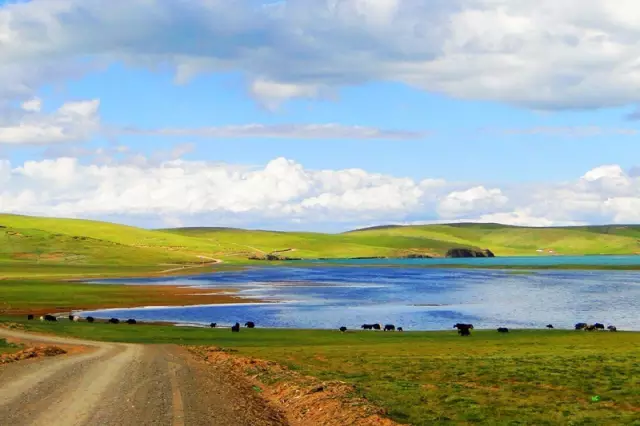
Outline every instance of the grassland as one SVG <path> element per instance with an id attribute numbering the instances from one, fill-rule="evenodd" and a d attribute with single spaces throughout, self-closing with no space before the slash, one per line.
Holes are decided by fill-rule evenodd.
<path id="1" fill-rule="evenodd" d="M 613 254 L 633 254 L 639 252 L 640 226 L 618 226 L 555 228 L 527 228 L 488 224 L 466 224 L 380 227 L 335 234 L 259 231 L 219 228 L 190 228 L 150 230 L 109 223 L 84 220 L 32 217 L 13 215 L 0 215 L 0 277 L 9 278 L 108 276 L 131 276 L 199 272 L 198 267 L 211 266 L 216 259 L 225 262 L 215 268 L 255 263 L 261 261 L 250 261 L 249 257 L 277 253 L 282 256 L 305 259 L 369 257 L 401 257 L 418 254 L 441 257 L 451 247 L 490 248 L 497 256 L 516 255 L 539 255 L 538 249 L 563 255 Z"/>
<path id="2" fill-rule="evenodd" d="M 143 343 L 171 343 L 189 345 L 214 345 L 238 350 L 239 354 L 278 362 L 295 371 L 325 380 L 341 380 L 355 385 L 358 393 L 388 410 L 393 419 L 414 424 L 569 425 L 637 425 L 640 411 L 640 333 L 581 332 L 557 330 L 531 331 L 517 330 L 505 335 L 490 331 L 475 331 L 470 338 L 458 337 L 454 331 L 389 333 L 373 332 L 342 333 L 331 331 L 244 329 L 239 333 L 230 333 L 228 329 L 188 329 L 165 326 L 143 325 L 135 326 L 60 322 L 56 324 L 26 323 L 28 330 L 101 340 Z M 269 382 L 287 379 L 274 376 L 260 378 Z M 599 402 L 592 402 L 591 396 L 600 396 Z"/>

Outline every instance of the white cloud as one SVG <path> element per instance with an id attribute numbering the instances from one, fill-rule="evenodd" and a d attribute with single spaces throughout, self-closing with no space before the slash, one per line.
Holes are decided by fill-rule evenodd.
<path id="1" fill-rule="evenodd" d="M 498 188 L 432 179 L 416 180 L 368 172 L 360 169 L 326 170 L 311 170 L 290 159 L 277 158 L 260 168 L 173 159 L 169 150 L 164 160 L 153 160 L 135 153 L 136 159 L 101 164 L 84 164 L 74 158 L 58 158 L 12 165 L 7 161 L 0 161 L 0 212 L 76 217 L 109 218 L 116 217 L 131 223 L 177 223 L 193 225 L 266 226 L 281 228 L 296 226 L 312 230 L 330 223 L 341 230 L 364 224 L 470 222 L 496 222 L 516 225 L 541 226 L 598 223 L 626 223 L 640 221 L 640 177 L 633 177 L 611 165 L 597 168 L 572 181 L 552 184 L 520 185 Z"/>
<path id="2" fill-rule="evenodd" d="M 504 196 L 501 190 L 496 188 L 491 189 L 487 189 L 483 186 L 476 186 L 463 191 L 454 191 L 448 194 L 438 205 L 438 213 L 444 218 L 456 218 L 463 217 L 471 213 L 476 215 L 485 211 L 489 211 L 502 208 L 508 202 L 508 198 Z"/>
<path id="3" fill-rule="evenodd" d="M 87 140 L 94 133 L 99 130 L 100 124 L 98 112 L 100 100 L 93 100 L 64 103 L 57 111 L 50 114 L 40 114 L 41 102 L 37 98 L 21 104 L 25 113 L 16 121 L 11 120 L 4 124 L 0 122 L 0 144 L 21 145 L 44 145 Z"/>
<path id="4" fill-rule="evenodd" d="M 241 125 L 212 127 L 190 128 L 172 128 L 142 129 L 131 127 L 120 129 L 111 129 L 112 133 L 161 136 L 171 136 L 213 138 L 284 138 L 307 139 L 416 139 L 424 137 L 427 133 L 410 131 L 384 129 L 380 128 L 333 123 L 321 124 L 291 124 L 267 125 L 254 123 Z"/>
<path id="5" fill-rule="evenodd" d="M 117 7 L 106 9 L 102 0 L 31 1 L 5 4 L 0 7 L 0 81 L 0 96 L 29 96 L 38 85 L 58 80 L 97 61 L 102 64 L 114 61 L 153 69 L 160 64 L 174 64 L 178 84 L 199 73 L 239 71 L 248 77 L 253 94 L 275 104 L 290 97 L 312 97 L 332 89 L 374 81 L 396 81 L 459 98 L 492 100 L 537 109 L 594 108 L 630 105 L 640 101 L 640 95 L 635 89 L 640 83 L 637 59 L 640 55 L 640 4 L 634 0 L 541 0 L 537 1 L 507 0 L 292 0 L 261 4 L 251 1 L 210 0 L 206 1 L 116 0 Z"/>
<path id="6" fill-rule="evenodd" d="M 31 112 L 38 112 L 41 110 L 42 104 L 41 100 L 38 98 L 34 98 L 27 101 L 23 102 L 21 106 L 24 111 Z"/>

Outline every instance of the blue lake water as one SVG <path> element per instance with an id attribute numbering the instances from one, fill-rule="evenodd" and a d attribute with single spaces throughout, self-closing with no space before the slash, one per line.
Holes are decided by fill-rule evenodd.
<path id="1" fill-rule="evenodd" d="M 391 323 L 409 330 L 427 330 L 450 329 L 455 322 L 471 322 L 477 328 L 494 328 L 500 326 L 516 328 L 541 328 L 550 322 L 557 328 L 572 328 L 576 322 L 615 324 L 619 329 L 640 330 L 640 271 L 554 270 L 533 270 L 523 274 L 505 270 L 442 268 L 414 268 L 398 265 L 360 267 L 345 265 L 339 266 L 328 264 L 311 267 L 267 267 L 189 277 L 154 279 L 109 280 L 101 283 L 158 284 L 192 286 L 195 294 L 201 288 L 235 288 L 238 296 L 280 302 L 184 307 L 127 309 L 85 313 L 99 317 L 117 317 L 207 324 L 214 321 L 223 326 L 251 320 L 261 327 L 320 328 L 334 329 L 343 325 L 356 329 L 363 323 Z M 372 261 L 357 261 L 360 265 Z"/>

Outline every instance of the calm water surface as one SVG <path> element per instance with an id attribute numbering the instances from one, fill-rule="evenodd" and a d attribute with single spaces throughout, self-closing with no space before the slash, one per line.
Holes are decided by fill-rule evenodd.
<path id="1" fill-rule="evenodd" d="M 296 267 L 279 267 L 257 268 L 233 272 L 220 272 L 195 277 L 133 280 L 109 280 L 100 283 L 157 284 L 193 286 L 196 293 L 198 288 L 237 288 L 240 296 L 280 302 L 275 304 L 262 303 L 165 308 L 149 308 L 90 312 L 93 316 L 162 320 L 190 323 L 216 323 L 224 325 L 251 320 L 263 327 L 336 328 L 343 325 L 355 329 L 363 323 L 390 323 L 412 330 L 450 329 L 455 322 L 472 322 L 476 328 L 494 328 L 500 326 L 516 328 L 540 328 L 551 322 L 557 328 L 572 328 L 575 322 L 599 322 L 616 325 L 619 329 L 640 330 L 640 271 L 618 271 L 539 270 L 523 273 L 505 270 L 428 268 L 410 268 L 399 265 L 382 267 L 333 266 L 326 264 L 310 268 Z"/>

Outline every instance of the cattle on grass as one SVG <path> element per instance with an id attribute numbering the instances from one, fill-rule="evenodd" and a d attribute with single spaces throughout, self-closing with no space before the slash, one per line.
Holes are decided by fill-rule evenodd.
<path id="1" fill-rule="evenodd" d="M 362 324 L 361 327 L 362 329 L 367 330 L 373 330 L 374 326 L 373 324 Z"/>
<path id="2" fill-rule="evenodd" d="M 108 320 L 108 323 L 114 324 L 118 324 L 120 323 L 119 319 L 115 318 L 112 318 Z"/>
<path id="3" fill-rule="evenodd" d="M 32 320 L 34 319 L 34 315 L 33 314 L 29 314 L 27 318 L 28 320 Z"/>
<path id="4" fill-rule="evenodd" d="M 217 324 L 218 323 L 211 323 L 210 326 L 210 328 L 216 328 Z"/>
<path id="5" fill-rule="evenodd" d="M 382 328 L 381 324 L 373 324 L 373 329 L 376 330 L 381 330 Z"/>
<path id="6" fill-rule="evenodd" d="M 551 329 L 555 328 L 554 327 L 552 324 L 548 324 L 547 326 L 546 324 L 546 328 Z"/>
<path id="7" fill-rule="evenodd" d="M 240 325 L 237 321 L 234 326 L 231 327 L 231 331 L 234 332 L 239 332 L 240 330 Z"/>
<path id="8" fill-rule="evenodd" d="M 470 330 L 473 329 L 473 325 L 471 324 L 457 323 L 452 327 L 458 329 L 458 334 L 462 336 L 470 336 Z"/>
<path id="9" fill-rule="evenodd" d="M 588 326 L 584 329 L 587 331 L 595 331 L 597 330 L 595 325 L 586 325 Z"/>
<path id="10" fill-rule="evenodd" d="M 600 330 L 604 330 L 605 328 L 604 324 L 599 323 L 595 323 L 594 325 L 595 329 Z"/>
<path id="11" fill-rule="evenodd" d="M 617 328 L 615 326 L 611 325 L 607 327 L 608 330 L 612 332 L 616 332 L 617 330 Z"/>
<path id="12" fill-rule="evenodd" d="M 134 325 L 138 323 L 137 322 L 135 319 L 129 319 L 125 322 L 130 325 Z"/>
<path id="13" fill-rule="evenodd" d="M 508 328 L 504 327 L 499 327 L 497 330 L 498 332 L 503 333 L 507 333 L 509 332 Z"/>
<path id="14" fill-rule="evenodd" d="M 94 317 L 90 316 L 86 318 L 87 322 L 92 323 L 95 321 Z"/>
<path id="15" fill-rule="evenodd" d="M 386 324 L 383 331 L 395 331 L 395 326 L 392 324 Z"/>
<path id="16" fill-rule="evenodd" d="M 245 323 L 245 327 L 249 328 L 253 328 L 255 327 L 255 323 L 251 321 L 249 321 Z"/>
<path id="17" fill-rule="evenodd" d="M 576 323 L 574 327 L 576 331 L 577 330 L 581 330 L 586 329 L 588 325 L 587 326 L 587 323 L 580 322 L 582 323 Z"/>
<path id="18" fill-rule="evenodd" d="M 403 330 L 403 328 L 402 327 L 398 327 L 397 330 L 397 331 L 402 332 Z"/>
<path id="19" fill-rule="evenodd" d="M 340 332 L 345 332 L 347 331 L 347 327 L 343 326 L 339 328 Z"/>
<path id="20" fill-rule="evenodd" d="M 55 316 L 51 315 L 45 315 L 44 318 L 45 321 L 53 322 L 57 322 L 57 318 Z"/>

